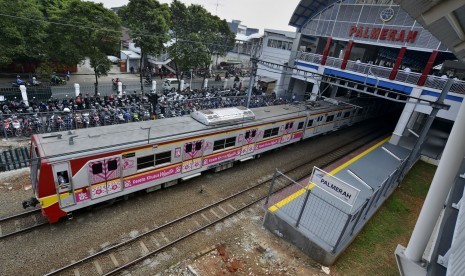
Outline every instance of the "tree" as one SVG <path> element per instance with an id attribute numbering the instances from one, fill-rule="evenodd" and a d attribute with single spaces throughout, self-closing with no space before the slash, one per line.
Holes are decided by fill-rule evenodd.
<path id="1" fill-rule="evenodd" d="M 69 4 L 48 14 L 50 21 L 55 23 L 49 25 L 49 32 L 51 35 L 49 39 L 51 51 L 48 52 L 50 58 L 54 61 L 69 65 L 82 62 L 87 56 L 90 60 L 90 64 L 94 71 L 96 81 L 95 85 L 97 94 L 98 80 L 98 76 L 107 75 L 111 67 L 111 63 L 107 58 L 108 54 L 113 53 L 119 49 L 121 32 L 121 22 L 118 16 L 110 10 L 105 8 L 102 3 L 98 4 L 91 2 L 84 2 L 77 0 L 71 0 Z"/>
<path id="2" fill-rule="evenodd" d="M 179 1 L 174 0 L 170 7 L 172 19 L 172 24 L 170 28 L 173 44 L 167 49 L 175 65 L 176 72 L 198 67 L 202 67 L 207 71 L 214 54 L 222 55 L 234 47 L 235 34 L 231 32 L 225 20 L 221 20 L 220 18 L 209 13 L 206 9 L 199 5 L 190 5 L 188 7 Z M 180 79 L 177 73 L 177 78 Z"/>
<path id="3" fill-rule="evenodd" d="M 164 48 L 164 44 L 168 39 L 167 34 L 170 22 L 169 6 L 165 4 L 161 4 L 156 0 L 130 0 L 129 3 L 118 10 L 118 14 L 122 19 L 123 25 L 129 29 L 129 33 L 135 43 L 135 47 L 140 47 L 141 51 L 140 68 L 140 77 L 141 89 L 143 92 L 143 81 L 142 77 L 144 65 L 144 58 L 148 55 L 159 55 Z"/>
<path id="4" fill-rule="evenodd" d="M 44 47 L 45 29 L 46 25 L 43 18 L 40 7 L 35 0 L 12 1 L 0 0 L 0 10 L 5 14 L 10 15 L 0 17 L 0 45 L 0 66 L 4 66 L 16 61 L 36 61 L 40 60 Z"/>

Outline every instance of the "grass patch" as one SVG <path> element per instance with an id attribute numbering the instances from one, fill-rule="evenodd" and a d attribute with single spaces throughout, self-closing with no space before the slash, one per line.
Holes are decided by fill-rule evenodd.
<path id="1" fill-rule="evenodd" d="M 406 246 L 413 230 L 436 169 L 435 166 L 434 166 L 421 161 L 417 162 L 401 184 L 365 226 L 352 243 L 341 256 L 332 268 L 338 275 L 399 275 L 399 273 L 394 255 L 395 250 L 398 244 Z"/>

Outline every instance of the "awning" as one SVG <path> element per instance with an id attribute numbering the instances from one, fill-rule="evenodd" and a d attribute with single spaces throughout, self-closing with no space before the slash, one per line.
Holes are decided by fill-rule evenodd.
<path id="1" fill-rule="evenodd" d="M 264 76 L 260 76 L 262 77 L 259 77 L 259 82 L 270 83 L 275 82 L 278 80 L 268 77 Z"/>
<path id="2" fill-rule="evenodd" d="M 129 59 L 139 59 L 142 57 L 139 54 L 132 51 L 126 50 L 122 50 L 121 52 L 125 54 Z"/>

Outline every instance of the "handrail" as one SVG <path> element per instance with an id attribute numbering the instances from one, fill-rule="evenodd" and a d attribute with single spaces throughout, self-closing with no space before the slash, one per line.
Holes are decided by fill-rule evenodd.
<path id="1" fill-rule="evenodd" d="M 393 68 L 359 62 L 359 63 L 349 60 L 345 70 L 360 73 L 368 75 L 370 71 L 372 75 L 376 75 L 378 77 L 388 79 Z M 416 85 L 422 74 L 414 72 L 398 71 L 395 79 L 393 80 L 415 85 Z M 428 75 L 427 79 L 424 85 L 424 87 L 440 90 L 444 88 L 447 78 L 444 78 L 432 75 Z M 320 65 L 323 56 L 318 54 L 313 53 L 299 52 L 296 59 L 314 63 Z M 460 80 L 455 80 L 450 90 L 450 92 L 461 94 L 465 94 L 465 82 Z M 328 67 L 340 68 L 342 59 L 334 57 L 328 57 L 326 63 Z"/>

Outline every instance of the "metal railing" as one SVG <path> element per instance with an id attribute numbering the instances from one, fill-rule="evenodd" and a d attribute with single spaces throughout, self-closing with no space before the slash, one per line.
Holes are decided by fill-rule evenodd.
<path id="1" fill-rule="evenodd" d="M 347 63 L 346 70 L 363 74 L 368 75 L 370 70 L 375 75 L 380 78 L 383 78 L 388 80 L 392 70 L 392 68 L 369 64 L 349 60 Z M 416 85 L 420 78 L 421 74 L 413 72 L 407 72 L 399 70 L 394 81 L 398 81 L 414 85 Z M 442 78 L 437 76 L 429 75 L 424 85 L 424 87 L 440 90 L 444 88 L 447 78 Z M 299 52 L 296 59 L 317 64 L 317 66 L 321 64 L 322 55 L 311 53 Z M 450 90 L 450 92 L 461 94 L 465 94 L 465 82 L 460 80 L 455 80 Z M 326 66 L 332 67 L 340 69 L 342 63 L 342 59 L 331 57 L 327 58 Z"/>
<path id="2" fill-rule="evenodd" d="M 293 184 L 277 194 L 272 194 L 272 188 L 280 175 L 290 178 L 277 170 L 273 178 L 270 188 L 267 201 L 265 203 L 265 208 L 275 213 L 288 223 L 304 233 L 310 233 L 313 241 L 334 254 L 343 248 L 352 240 L 353 236 L 361 230 L 368 220 L 378 209 L 398 185 L 402 170 L 406 163 L 403 160 L 399 165 L 397 170 L 390 174 L 372 194 L 363 200 L 356 209 L 352 209 L 329 194 L 320 190 L 317 186 L 310 190 L 309 185 L 299 183 L 291 179 Z"/>

